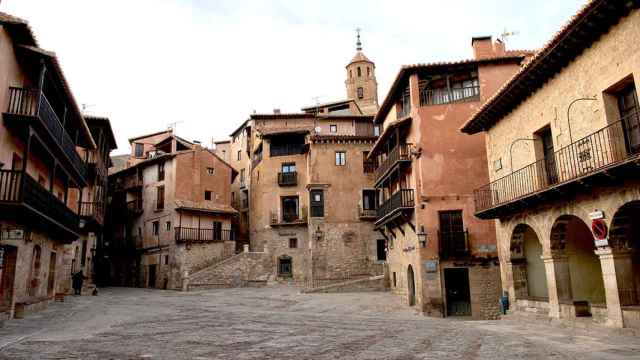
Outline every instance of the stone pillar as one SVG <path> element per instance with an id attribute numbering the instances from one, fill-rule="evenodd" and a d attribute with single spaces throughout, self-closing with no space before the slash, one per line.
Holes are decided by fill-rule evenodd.
<path id="1" fill-rule="evenodd" d="M 604 284 L 608 317 L 607 321 L 607 325 L 613 327 L 623 327 L 624 323 L 622 313 L 622 306 L 629 305 L 633 305 L 637 303 L 637 298 L 633 276 L 632 259 L 632 252 L 629 250 L 615 250 L 609 247 L 599 248 L 595 251 L 600 260 Z"/>
<path id="2" fill-rule="evenodd" d="M 542 258 L 545 265 L 549 302 L 550 309 L 549 312 L 549 316 L 555 318 L 560 318 L 560 303 L 563 301 L 571 301 L 572 299 L 571 280 L 568 257 L 566 254 L 555 254 L 545 255 Z"/>

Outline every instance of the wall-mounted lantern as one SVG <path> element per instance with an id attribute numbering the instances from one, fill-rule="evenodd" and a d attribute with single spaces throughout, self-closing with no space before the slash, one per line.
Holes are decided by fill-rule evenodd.
<path id="1" fill-rule="evenodd" d="M 317 228 L 315 232 L 314 233 L 314 237 L 316 241 L 321 241 L 324 235 L 322 229 L 321 231 L 318 225 Z"/>
<path id="2" fill-rule="evenodd" d="M 425 248 L 427 244 L 427 235 L 425 231 L 424 230 L 424 226 L 422 226 L 421 225 L 420 230 L 417 234 L 419 244 L 421 248 Z"/>

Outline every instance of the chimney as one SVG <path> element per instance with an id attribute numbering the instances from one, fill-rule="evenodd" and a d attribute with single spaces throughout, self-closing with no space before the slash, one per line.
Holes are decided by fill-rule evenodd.
<path id="1" fill-rule="evenodd" d="M 201 143 L 201 141 L 195 140 L 192 141 L 194 145 L 192 148 L 197 150 L 202 148 Z"/>
<path id="2" fill-rule="evenodd" d="M 486 58 L 494 56 L 493 44 L 491 36 L 483 36 L 479 37 L 472 37 L 472 46 L 474 54 L 474 59 L 479 59 Z"/>
<path id="3" fill-rule="evenodd" d="M 277 108 L 275 109 L 273 109 L 273 114 L 277 115 L 280 114 L 281 114 L 281 110 Z"/>
<path id="4" fill-rule="evenodd" d="M 496 39 L 496 40 L 493 44 L 493 50 L 494 56 L 504 56 L 506 52 L 505 45 L 505 43 L 500 39 Z"/>

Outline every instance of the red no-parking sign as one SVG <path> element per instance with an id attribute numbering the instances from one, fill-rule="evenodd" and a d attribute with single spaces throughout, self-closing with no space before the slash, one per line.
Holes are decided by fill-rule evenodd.
<path id="1" fill-rule="evenodd" d="M 596 246 L 607 246 L 608 244 L 607 238 L 608 234 L 608 229 L 606 223 L 603 219 L 593 219 L 591 226 L 592 230 L 595 240 Z"/>

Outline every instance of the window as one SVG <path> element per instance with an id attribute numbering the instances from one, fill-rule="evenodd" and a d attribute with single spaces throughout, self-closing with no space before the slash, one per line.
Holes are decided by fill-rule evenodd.
<path id="1" fill-rule="evenodd" d="M 364 189 L 362 195 L 363 210 L 376 210 L 376 190 L 370 189 Z"/>
<path id="2" fill-rule="evenodd" d="M 205 190 L 204 195 L 204 199 L 208 201 L 212 200 L 212 192 L 208 190 Z"/>
<path id="3" fill-rule="evenodd" d="M 628 151 L 635 154 L 640 150 L 640 124 L 638 110 L 638 102 L 637 95 L 634 83 L 632 82 L 616 94 L 618 109 L 625 129 L 624 134 L 625 141 Z"/>
<path id="4" fill-rule="evenodd" d="M 164 186 L 158 186 L 157 189 L 156 209 L 160 210 L 164 209 Z"/>
<path id="5" fill-rule="evenodd" d="M 144 153 L 144 145 L 140 143 L 135 143 L 135 157 L 139 158 L 143 157 Z"/>
<path id="6" fill-rule="evenodd" d="M 214 175 L 214 168 L 212 167 L 207 167 L 207 174 L 210 175 Z"/>
<path id="7" fill-rule="evenodd" d="M 349 70 L 349 78 L 352 78 L 353 77 L 352 70 Z"/>
<path id="8" fill-rule="evenodd" d="M 439 228 L 441 255 L 444 259 L 450 256 L 458 256 L 463 255 L 467 252 L 466 235 L 463 223 L 462 210 L 452 210 L 448 211 L 439 211 Z"/>
<path id="9" fill-rule="evenodd" d="M 335 164 L 338 166 L 344 166 L 346 163 L 346 152 L 344 151 L 337 151 L 335 154 Z"/>
<path id="10" fill-rule="evenodd" d="M 374 136 L 379 136 L 380 134 L 380 126 L 378 125 L 374 125 Z"/>
<path id="11" fill-rule="evenodd" d="M 165 255 L 164 258 L 164 264 L 167 265 L 168 265 L 169 261 L 169 255 Z"/>
<path id="12" fill-rule="evenodd" d="M 299 201 L 298 196 L 289 196 L 284 198 L 283 196 L 281 206 L 282 204 L 282 216 L 283 222 L 293 222 L 299 219 L 298 207 Z"/>
<path id="13" fill-rule="evenodd" d="M 291 173 L 296 172 L 296 164 L 294 163 L 283 163 L 281 166 L 282 171 L 280 172 L 285 173 Z"/>
<path id="14" fill-rule="evenodd" d="M 222 150 L 222 156 L 223 160 L 227 161 L 226 152 L 226 150 Z"/>
<path id="15" fill-rule="evenodd" d="M 367 76 L 370 77 L 371 75 L 371 70 L 369 66 L 367 66 Z"/>
<path id="16" fill-rule="evenodd" d="M 158 181 L 163 181 L 165 177 L 164 162 L 162 162 L 158 164 L 157 173 L 158 177 Z"/>
<path id="17" fill-rule="evenodd" d="M 154 236 L 158 236 L 159 234 L 159 221 L 153 221 L 152 224 L 152 233 Z"/>
<path id="18" fill-rule="evenodd" d="M 323 190 L 310 190 L 311 216 L 313 217 L 324 217 L 324 201 Z"/>
<path id="19" fill-rule="evenodd" d="M 502 163 L 501 158 L 497 158 L 499 159 L 495 160 L 493 165 L 494 167 L 494 171 L 498 171 L 502 169 Z"/>
<path id="20" fill-rule="evenodd" d="M 376 241 L 377 247 L 376 251 L 377 255 L 377 260 L 380 261 L 386 261 L 386 243 L 384 239 L 379 239 Z"/>
<path id="21" fill-rule="evenodd" d="M 333 133 L 337 133 L 337 125 L 332 124 L 331 126 L 330 124 L 330 132 Z"/>
<path id="22" fill-rule="evenodd" d="M 242 152 L 243 151 L 239 150 L 237 152 L 237 160 L 239 161 L 241 160 L 241 156 Z"/>
<path id="23" fill-rule="evenodd" d="M 171 221 L 166 221 L 165 225 L 165 229 L 166 231 L 170 231 L 171 229 Z"/>
<path id="24" fill-rule="evenodd" d="M 243 187 L 245 186 L 245 170 L 244 168 L 240 170 L 240 186 Z"/>
<path id="25" fill-rule="evenodd" d="M 363 160 L 363 172 L 366 173 L 372 173 L 374 172 L 376 167 L 375 164 L 375 160 L 368 159 L 369 153 L 369 151 L 364 151 L 362 152 Z"/>
<path id="26" fill-rule="evenodd" d="M 357 90 L 357 95 L 358 99 L 362 99 L 364 98 L 364 94 L 363 89 L 362 87 L 358 87 Z"/>
<path id="27" fill-rule="evenodd" d="M 13 170 L 22 170 L 23 164 L 22 159 L 18 154 L 14 153 L 13 152 L 11 168 Z"/>
<path id="28" fill-rule="evenodd" d="M 357 76 L 360 77 L 362 76 L 361 69 L 360 67 L 357 67 Z"/>
<path id="29" fill-rule="evenodd" d="M 393 287 L 397 287 L 397 279 L 396 272 L 393 272 Z"/>
<path id="30" fill-rule="evenodd" d="M 82 253 L 81 262 L 81 266 L 84 267 L 86 263 L 87 251 L 87 240 L 83 240 L 82 245 Z"/>
<path id="31" fill-rule="evenodd" d="M 298 246 L 298 239 L 296 238 L 290 238 L 289 241 L 289 248 L 297 248 Z"/>
<path id="32" fill-rule="evenodd" d="M 292 260 L 290 257 L 284 256 L 285 257 L 281 257 L 278 261 L 278 275 L 282 277 L 291 277 L 292 275 Z"/>

